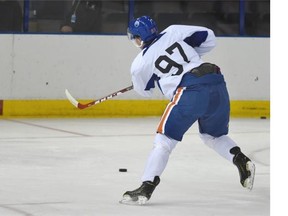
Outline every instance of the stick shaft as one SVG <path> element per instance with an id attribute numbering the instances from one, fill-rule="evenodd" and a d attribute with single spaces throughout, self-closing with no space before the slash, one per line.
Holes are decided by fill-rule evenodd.
<path id="1" fill-rule="evenodd" d="M 110 99 L 124 93 L 133 89 L 133 87 L 132 85 L 117 91 L 99 99 L 91 101 L 91 102 L 84 104 L 83 104 L 79 102 L 71 95 L 67 89 L 66 88 L 65 93 L 68 99 L 73 105 L 79 109 L 85 109 L 100 103 Z"/>

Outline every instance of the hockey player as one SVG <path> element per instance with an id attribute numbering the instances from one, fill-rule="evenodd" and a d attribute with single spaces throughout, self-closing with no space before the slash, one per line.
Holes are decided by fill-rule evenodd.
<path id="1" fill-rule="evenodd" d="M 228 132 L 230 109 L 230 104 L 229 97 L 223 75 L 217 65 L 205 62 L 200 58 L 214 48 L 216 39 L 213 31 L 205 27 L 181 25 L 171 25 L 159 34 L 156 23 L 148 16 L 143 16 L 129 22 L 127 33 L 129 38 L 141 51 L 134 60 L 131 66 L 132 83 L 136 92 L 143 96 L 147 97 L 151 96 L 156 82 L 162 92 L 170 101 L 165 110 L 159 123 L 154 141 L 154 146 L 147 160 L 142 179 L 142 184 L 137 190 L 124 192 L 123 199 L 119 202 L 126 203 L 145 204 L 150 198 L 155 188 L 160 182 L 160 177 L 166 166 L 170 154 L 178 142 L 182 140 L 183 136 L 188 129 L 192 126 L 194 122 L 198 121 L 200 136 L 204 143 L 235 165 L 238 169 L 240 177 L 240 182 L 244 188 L 251 190 L 253 185 L 255 170 L 255 166 L 251 160 L 243 154 L 235 142 L 227 136 Z"/>

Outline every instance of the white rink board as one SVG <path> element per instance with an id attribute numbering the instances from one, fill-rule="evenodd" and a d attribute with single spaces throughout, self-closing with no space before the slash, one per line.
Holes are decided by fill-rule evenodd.
<path id="1" fill-rule="evenodd" d="M 65 99 L 64 89 L 68 88 L 75 97 L 80 98 L 87 99 L 100 97 L 125 87 L 131 85 L 130 72 L 130 64 L 139 51 L 125 36 L 77 35 L 43 35 L 27 34 L 23 35 L 19 34 L 15 35 L 4 34 L 0 36 L 0 45 L 5 44 L 0 50 L 1 61 L 0 68 L 1 75 L 0 84 L 0 99 Z M 220 37 L 217 41 L 218 45 L 212 52 L 206 55 L 204 59 L 217 64 L 221 67 L 226 79 L 230 93 L 231 100 L 270 100 L 270 38 L 252 38 Z M 118 98 L 119 99 L 143 99 L 132 91 Z M 157 89 L 153 99 L 165 99 Z"/>

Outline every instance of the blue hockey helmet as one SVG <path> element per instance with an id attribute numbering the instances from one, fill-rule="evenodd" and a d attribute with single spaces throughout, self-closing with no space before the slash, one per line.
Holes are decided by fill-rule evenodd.
<path id="1" fill-rule="evenodd" d="M 158 34 L 158 29 L 156 23 L 153 19 L 148 16 L 142 16 L 138 18 L 129 22 L 128 28 L 127 31 L 128 38 L 131 40 L 134 40 L 136 36 L 140 37 L 143 42 L 146 43 L 156 38 Z"/>

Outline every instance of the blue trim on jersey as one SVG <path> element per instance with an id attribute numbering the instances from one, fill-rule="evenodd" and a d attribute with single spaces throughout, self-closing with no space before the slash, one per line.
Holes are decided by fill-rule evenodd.
<path id="1" fill-rule="evenodd" d="M 166 32 L 165 33 L 159 34 L 152 43 L 146 44 L 144 45 L 143 50 L 144 50 L 142 56 L 144 56 L 144 55 L 151 45 L 153 44 L 163 36 Z"/>
<path id="2" fill-rule="evenodd" d="M 194 48 L 195 47 L 199 47 L 202 43 L 206 41 L 208 34 L 208 32 L 206 31 L 199 31 L 194 33 L 190 36 L 185 38 L 184 41 L 189 45 Z"/>
<path id="3" fill-rule="evenodd" d="M 145 88 L 146 91 L 152 89 L 150 88 L 155 88 L 155 82 L 156 80 L 160 89 L 161 91 L 161 89 L 158 82 L 160 79 L 160 77 L 159 77 L 155 74 L 154 73 L 148 82 Z"/>

